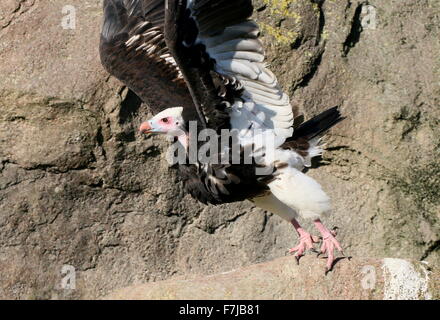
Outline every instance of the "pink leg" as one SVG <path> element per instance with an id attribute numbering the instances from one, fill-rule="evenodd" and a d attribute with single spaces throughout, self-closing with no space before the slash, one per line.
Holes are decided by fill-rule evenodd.
<path id="1" fill-rule="evenodd" d="M 332 269 L 335 258 L 334 257 L 334 250 L 337 249 L 343 254 L 343 251 L 341 246 L 335 237 L 335 232 L 328 230 L 322 223 L 319 218 L 313 222 L 316 227 L 322 235 L 322 239 L 321 253 L 327 253 L 328 256 L 326 268 L 326 273 Z"/>
<path id="2" fill-rule="evenodd" d="M 313 243 L 314 243 L 318 242 L 318 238 L 313 236 L 302 228 L 299 223 L 295 218 L 291 222 L 298 234 L 300 242 L 298 245 L 288 251 L 290 252 L 288 253 L 292 253 L 296 252 L 295 257 L 298 263 L 301 256 L 303 256 L 306 250 L 314 250 Z"/>

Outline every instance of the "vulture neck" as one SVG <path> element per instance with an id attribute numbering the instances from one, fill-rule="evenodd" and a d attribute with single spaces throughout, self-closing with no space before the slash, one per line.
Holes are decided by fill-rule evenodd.
<path id="1" fill-rule="evenodd" d="M 184 133 L 178 136 L 177 135 L 177 140 L 184 148 L 186 152 L 188 152 L 189 144 L 189 134 L 185 131 Z"/>

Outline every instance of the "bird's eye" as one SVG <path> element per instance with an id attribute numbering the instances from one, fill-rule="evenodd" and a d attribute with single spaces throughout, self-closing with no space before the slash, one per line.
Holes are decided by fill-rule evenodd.
<path id="1" fill-rule="evenodd" d="M 164 118 L 163 117 L 162 122 L 167 123 L 168 123 L 169 119 L 168 121 L 168 118 Z"/>

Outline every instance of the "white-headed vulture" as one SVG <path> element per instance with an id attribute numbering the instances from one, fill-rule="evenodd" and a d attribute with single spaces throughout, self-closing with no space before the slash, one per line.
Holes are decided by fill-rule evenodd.
<path id="1" fill-rule="evenodd" d="M 146 103 L 155 116 L 141 125 L 141 133 L 160 133 L 172 136 L 183 155 L 175 166 L 187 192 L 202 203 L 214 205 L 249 200 L 259 207 L 276 214 L 292 223 L 299 236 L 299 244 L 289 251 L 298 259 L 308 250 L 312 250 L 318 238 L 305 231 L 297 221 L 298 217 L 312 219 L 321 236 L 321 252 L 328 255 L 326 270 L 330 271 L 334 262 L 334 251 L 342 249 L 335 237 L 336 233 L 324 226 L 320 219 L 331 210 L 330 199 L 315 180 L 305 174 L 304 169 L 311 166 L 311 159 L 323 153 L 319 143 L 322 135 L 342 119 L 337 107 L 328 110 L 305 122 L 294 117 L 289 97 L 282 89 L 275 76 L 266 66 L 264 49 L 259 37 L 259 25 L 251 19 L 253 9 L 252 0 L 104 0 L 104 18 L 100 46 L 101 62 L 108 72 L 120 80 Z M 209 160 L 201 159 L 200 154 L 204 154 Z M 205 133 L 205 139 L 199 139 Z"/>

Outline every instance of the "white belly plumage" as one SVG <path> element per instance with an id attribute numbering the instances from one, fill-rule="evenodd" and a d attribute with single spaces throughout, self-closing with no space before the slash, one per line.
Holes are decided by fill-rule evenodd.
<path id="1" fill-rule="evenodd" d="M 265 159 L 267 164 L 273 163 L 274 160 L 289 164 L 287 166 L 278 170 L 278 174 L 275 180 L 268 184 L 271 193 L 251 200 L 261 209 L 269 211 L 278 215 L 285 220 L 290 221 L 298 216 L 308 219 L 318 219 L 324 214 L 328 214 L 331 210 L 330 199 L 322 189 L 319 183 L 302 172 L 305 166 L 309 166 L 310 162 L 309 156 L 305 159 L 294 151 L 277 149 L 273 154 Z M 320 153 L 320 148 L 314 142 L 311 146 L 312 155 L 316 155 Z"/>

